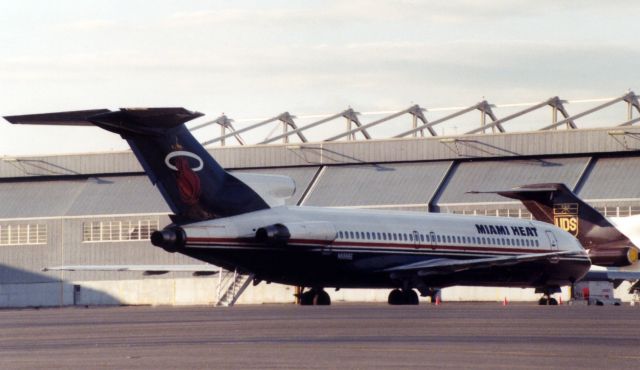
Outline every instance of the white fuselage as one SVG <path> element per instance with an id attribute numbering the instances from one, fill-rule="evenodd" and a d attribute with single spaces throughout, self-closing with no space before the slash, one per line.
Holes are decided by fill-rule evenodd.
<path id="1" fill-rule="evenodd" d="M 581 278 L 591 265 L 586 252 L 573 236 L 551 224 L 534 221 L 507 218 L 363 210 L 352 210 L 306 207 L 278 207 L 230 217 L 179 226 L 185 231 L 186 243 L 182 253 L 228 268 L 239 268 L 250 271 L 264 280 L 304 286 L 365 287 L 396 287 L 401 280 L 410 280 L 414 287 L 462 285 L 530 287 L 566 285 Z M 559 255 L 530 262 L 496 266 L 488 264 L 478 268 L 458 270 L 454 265 L 468 261 L 489 260 L 520 256 L 542 254 L 565 252 Z M 412 276 L 386 272 L 397 267 L 425 263 L 440 264 L 444 262 L 453 273 L 440 273 L 425 278 L 426 271 L 416 271 Z M 256 236 L 261 229 L 271 225 L 286 226 L 288 239 L 286 243 L 258 242 Z"/>
<path id="2" fill-rule="evenodd" d="M 292 238 L 304 243 L 323 245 L 335 251 L 350 251 L 357 252 L 367 248 L 401 250 L 407 250 L 413 252 L 426 252 L 435 251 L 442 252 L 465 251 L 470 253 L 487 255 L 547 252 L 571 250 L 579 254 L 585 254 L 583 248 L 572 235 L 552 225 L 536 221 L 506 218 L 406 212 L 337 209 L 309 207 L 279 207 L 242 215 L 192 224 L 184 227 L 190 240 L 215 243 L 219 238 L 222 244 L 226 244 L 235 239 L 241 244 L 243 239 L 254 237 L 257 228 L 273 224 L 299 224 L 330 223 L 334 229 L 333 235 L 326 235 L 323 239 L 312 230 Z"/>

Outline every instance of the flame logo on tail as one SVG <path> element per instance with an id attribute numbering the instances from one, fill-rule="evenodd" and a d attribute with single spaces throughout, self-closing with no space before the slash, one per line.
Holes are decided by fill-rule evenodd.
<path id="1" fill-rule="evenodd" d="M 176 184 L 179 192 L 180 198 L 184 204 L 192 206 L 198 203 L 201 195 L 201 182 L 199 177 L 196 172 L 200 171 L 203 167 L 203 162 L 201 158 L 195 154 L 190 152 L 179 150 L 177 150 L 168 154 L 165 158 L 165 163 L 167 167 L 177 172 L 176 175 Z M 198 163 L 195 167 L 191 167 L 190 158 L 197 161 Z M 175 148 L 180 149 L 180 147 Z"/>

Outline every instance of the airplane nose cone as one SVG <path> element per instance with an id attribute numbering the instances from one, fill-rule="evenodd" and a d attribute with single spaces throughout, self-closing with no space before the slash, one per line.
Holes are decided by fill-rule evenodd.
<path id="1" fill-rule="evenodd" d="M 151 235 L 151 243 L 156 246 L 163 248 L 165 251 L 173 253 L 181 249 L 185 246 L 186 237 L 183 229 L 178 227 L 164 228 L 166 229 L 154 231 Z"/>

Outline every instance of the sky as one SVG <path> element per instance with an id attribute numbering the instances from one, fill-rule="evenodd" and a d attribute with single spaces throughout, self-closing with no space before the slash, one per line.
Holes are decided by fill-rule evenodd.
<path id="1" fill-rule="evenodd" d="M 350 107 L 362 112 L 402 110 L 415 102 L 427 108 L 468 106 L 484 99 L 500 104 L 542 101 L 554 95 L 573 100 L 620 96 L 629 90 L 640 91 L 640 53 L 638 17 L 640 2 L 621 0 L 612 5 L 602 1 L 496 1 L 449 0 L 445 1 L 387 0 L 319 1 L 188 1 L 90 0 L 22 1 L 0 0 L 0 116 L 83 109 L 153 106 L 182 106 L 205 113 L 210 120 L 223 113 L 235 119 L 238 129 L 249 123 L 249 118 L 266 118 L 287 111 L 299 116 L 336 113 Z M 61 128 L 12 126 L 0 119 L 0 156 L 119 150 L 127 147 L 117 136 L 92 128 Z M 202 134 L 211 138 L 218 132 L 212 129 Z M 363 123 L 375 118 L 362 116 Z"/>

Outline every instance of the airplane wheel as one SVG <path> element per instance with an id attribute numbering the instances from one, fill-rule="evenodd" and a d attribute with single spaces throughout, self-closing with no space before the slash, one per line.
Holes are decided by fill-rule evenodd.
<path id="1" fill-rule="evenodd" d="M 419 303 L 419 299 L 417 293 L 412 289 L 404 291 L 403 292 L 403 296 L 404 304 L 409 305 L 418 305 Z"/>
<path id="2" fill-rule="evenodd" d="M 318 290 L 314 295 L 313 300 L 313 304 L 316 305 L 329 305 L 331 304 L 331 300 L 329 295 L 326 291 L 322 290 Z"/>
<path id="3" fill-rule="evenodd" d="M 558 305 L 558 303 L 556 299 L 554 298 L 549 298 L 548 303 L 550 305 Z"/>
<path id="4" fill-rule="evenodd" d="M 394 289 L 389 293 L 388 300 L 388 304 L 393 305 L 399 305 L 403 304 L 404 298 L 401 290 L 399 289 Z"/>
<path id="5" fill-rule="evenodd" d="M 538 304 L 541 305 L 547 305 L 548 303 L 548 301 L 546 297 L 543 297 L 539 299 Z"/>
<path id="6" fill-rule="evenodd" d="M 300 296 L 300 305 L 304 306 L 309 305 L 313 305 L 314 303 L 315 292 L 313 291 L 307 291 L 309 292 L 302 293 Z"/>

